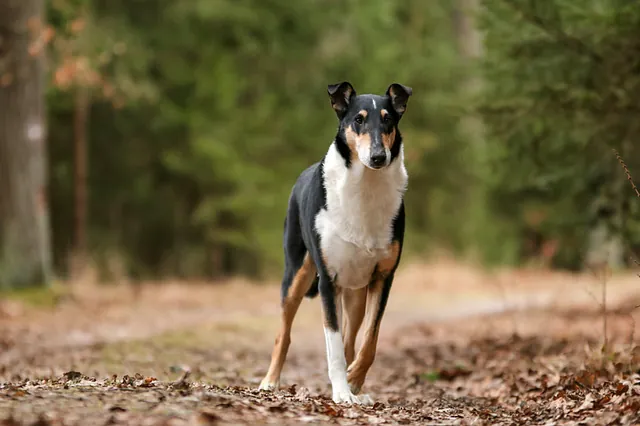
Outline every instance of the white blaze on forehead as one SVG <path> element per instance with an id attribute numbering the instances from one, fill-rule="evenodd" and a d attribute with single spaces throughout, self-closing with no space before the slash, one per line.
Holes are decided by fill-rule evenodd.
<path id="1" fill-rule="evenodd" d="M 376 104 L 375 99 L 372 99 L 373 108 L 375 109 L 377 108 Z"/>

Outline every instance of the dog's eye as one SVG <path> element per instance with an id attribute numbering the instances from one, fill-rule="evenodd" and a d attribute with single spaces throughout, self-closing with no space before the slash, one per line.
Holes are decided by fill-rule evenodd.
<path id="1" fill-rule="evenodd" d="M 355 122 L 358 124 L 362 124 L 364 120 L 363 116 L 361 115 L 359 115 L 355 117 Z"/>
<path id="2" fill-rule="evenodd" d="M 388 114 L 383 117 L 383 121 L 386 125 L 387 124 L 391 122 L 391 118 Z"/>

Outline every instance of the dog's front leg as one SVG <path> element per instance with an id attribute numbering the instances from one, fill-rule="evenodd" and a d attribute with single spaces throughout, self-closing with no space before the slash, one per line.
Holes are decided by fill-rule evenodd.
<path id="1" fill-rule="evenodd" d="M 374 361 L 376 352 L 380 325 L 383 316 L 393 279 L 393 274 L 383 279 L 379 278 L 373 281 L 369 286 L 367 296 L 366 316 L 364 326 L 364 333 L 362 345 L 348 371 L 348 381 L 351 391 L 355 394 L 359 393 L 365 380 L 367 373 Z"/>
<path id="2" fill-rule="evenodd" d="M 366 310 L 364 328 L 364 337 L 362 345 L 354 361 L 350 364 L 348 372 L 348 382 L 353 393 L 358 394 L 363 386 L 367 373 L 373 363 L 376 353 L 380 324 L 382 320 L 394 278 L 395 271 L 399 262 L 401 248 L 400 243 L 397 241 L 391 244 L 388 257 L 379 262 L 367 290 Z"/>
<path id="3" fill-rule="evenodd" d="M 370 398 L 362 398 L 355 395 L 351 392 L 347 379 L 347 368 L 343 340 L 341 332 L 342 306 L 339 290 L 326 274 L 320 277 L 319 287 L 322 300 L 322 304 L 324 317 L 324 330 L 326 346 L 328 373 L 331 382 L 332 390 L 332 398 L 335 403 L 344 403 L 367 404 L 371 403 Z"/>
<path id="4" fill-rule="evenodd" d="M 359 289 L 343 289 L 342 292 L 343 313 L 342 330 L 346 361 L 348 366 L 353 362 L 355 355 L 355 348 L 356 338 L 363 321 L 365 315 L 367 291 L 367 286 Z"/>

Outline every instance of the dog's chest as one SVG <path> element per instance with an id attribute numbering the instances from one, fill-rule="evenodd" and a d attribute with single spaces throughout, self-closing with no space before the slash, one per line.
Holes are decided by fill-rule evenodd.
<path id="1" fill-rule="evenodd" d="M 345 288 L 360 288 L 368 284 L 375 265 L 387 256 L 393 233 L 393 222 L 398 212 L 407 182 L 407 174 L 401 159 L 384 170 L 374 171 L 367 169 L 360 163 L 354 163 L 350 168 L 346 168 L 341 159 L 333 159 L 331 149 L 325 160 L 324 176 L 327 199 L 327 208 L 320 210 L 316 217 L 315 225 L 320 237 L 320 246 L 330 276 L 338 278 L 336 284 Z"/>

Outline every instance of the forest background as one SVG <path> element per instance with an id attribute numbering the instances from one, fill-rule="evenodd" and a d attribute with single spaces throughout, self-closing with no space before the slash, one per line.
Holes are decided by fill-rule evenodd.
<path id="1" fill-rule="evenodd" d="M 237 275 L 259 278 L 279 276 L 282 264 L 282 228 L 288 194 L 299 172 L 322 157 L 334 136 L 337 123 L 326 93 L 327 84 L 349 79 L 359 93 L 381 93 L 394 81 L 413 87 L 414 94 L 401 124 L 410 179 L 406 203 L 408 223 L 406 256 L 426 259 L 443 253 L 487 266 L 530 265 L 576 270 L 607 261 L 614 269 L 626 266 L 640 245 L 638 204 L 614 151 L 640 176 L 638 101 L 640 97 L 640 7 L 623 0 L 403 0 L 309 0 L 294 2 L 286 0 L 20 0 L 0 4 L 0 286 L 17 287 L 42 284 L 89 266 L 105 280 L 123 276 L 136 279 L 168 277 L 213 279 Z"/>

